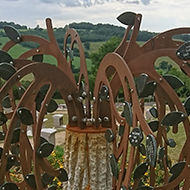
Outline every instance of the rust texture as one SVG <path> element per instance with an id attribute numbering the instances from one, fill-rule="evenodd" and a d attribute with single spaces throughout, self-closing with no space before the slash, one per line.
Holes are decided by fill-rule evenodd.
<path id="1" fill-rule="evenodd" d="M 51 19 L 46 19 L 46 23 L 49 40 L 36 36 L 22 35 L 24 36 L 17 36 L 16 41 L 12 39 L 4 45 L 2 49 L 3 55 L 16 45 L 17 43 L 29 41 L 35 42 L 39 44 L 38 48 L 28 50 L 15 59 L 8 63 L 8 68 L 14 68 L 15 70 L 0 90 L 0 104 L 8 94 L 12 111 L 6 114 L 2 105 L 0 111 L 0 113 L 7 118 L 7 122 L 0 118 L 2 125 L 1 137 L 4 134 L 0 166 L 0 188 L 13 185 L 15 189 L 48 189 L 47 184 L 43 182 L 42 177 L 44 173 L 53 177 L 58 177 L 62 182 L 67 181 L 67 176 L 64 169 L 54 169 L 48 162 L 45 156 L 41 156 L 40 148 L 44 143 L 40 137 L 43 119 L 46 113 L 56 111 L 56 106 L 52 102 L 52 96 L 57 89 L 68 107 L 68 121 L 67 130 L 79 133 L 104 133 L 109 143 L 113 143 L 113 154 L 109 156 L 113 175 L 112 184 L 113 189 L 138 189 L 175 190 L 180 189 L 179 184 L 183 182 L 182 189 L 187 190 L 190 186 L 189 174 L 190 166 L 190 153 L 187 148 L 190 144 L 190 124 L 188 116 L 190 107 L 187 102 L 184 106 L 175 91 L 165 78 L 155 71 L 155 62 L 159 57 L 166 56 L 176 62 L 183 72 L 190 76 L 189 58 L 184 59 L 179 57 L 180 53 L 176 54 L 177 51 L 184 43 L 180 41 L 173 41 L 172 36 L 179 34 L 190 34 L 190 28 L 182 28 L 170 30 L 159 34 L 140 46 L 136 42 L 141 22 L 142 15 L 129 12 L 127 12 L 118 19 L 128 25 L 122 41 L 115 51 L 106 55 L 101 62 L 97 72 L 92 101 L 89 86 L 87 67 L 82 44 L 78 34 L 74 29 L 69 28 L 66 33 L 64 41 L 64 55 L 58 46 L 53 31 Z M 153 81 L 152 85 L 149 89 L 155 86 L 151 94 L 154 98 L 156 106 L 156 113 L 157 129 L 154 131 L 150 126 L 144 115 L 144 96 L 141 97 L 141 93 L 146 87 L 148 83 Z M 80 56 L 80 72 L 78 81 L 76 81 L 71 69 L 72 63 L 72 50 L 76 42 L 78 45 Z M 23 90 L 19 101 L 15 101 L 13 95 L 13 87 L 22 88 L 21 83 L 22 78 L 32 73 L 34 77 L 32 82 L 28 88 Z M 170 126 L 172 128 L 172 132 L 177 134 L 179 130 L 183 129 L 185 134 L 183 148 L 174 147 L 175 142 L 168 137 L 169 135 L 165 129 Z M 19 165 L 23 178 L 19 183 L 12 178 L 9 166 L 17 164 Z M 57 62 L 56 66 L 38 61 L 37 56 L 50 55 L 54 57 Z M 123 114 L 116 107 L 117 96 L 122 90 L 124 98 Z M 169 166 L 168 160 L 172 146 L 178 155 L 178 161 Z M 158 166 L 162 167 L 163 172 L 163 182 L 161 186 L 156 184 L 157 173 L 155 168 Z M 6 59 L 1 63 L 0 72 L 1 76 L 8 75 Z M 143 152 L 140 148 L 146 140 L 145 151 L 146 158 L 144 165 L 140 165 L 141 161 L 140 156 Z M 149 184 L 141 185 L 142 179 L 146 171 L 150 172 Z M 31 142 L 27 135 L 27 125 L 32 125 L 33 133 L 33 142 Z M 48 85 L 46 94 L 42 95 L 42 99 L 39 98 L 41 89 L 44 85 Z M 19 129 L 18 140 L 12 141 L 17 124 Z M 18 154 L 13 153 L 12 149 L 19 146 L 19 150 Z M 24 115 L 19 111 L 21 107 L 28 114 Z M 67 39 L 71 37 L 71 42 L 68 49 Z M 14 37 L 17 32 L 16 30 L 9 35 Z M 139 140 L 141 133 L 144 137 L 144 141 Z M 46 142 L 48 148 L 51 147 L 51 143 Z M 39 114 L 36 118 L 37 106 Z M 178 123 L 182 125 L 178 130 Z M 16 162 L 12 164 L 11 159 Z M 135 144 L 137 139 L 140 141 Z M 23 117 L 27 119 L 26 123 Z M 138 82 L 133 79 L 137 78 Z M 134 132 L 137 128 L 138 132 Z"/>

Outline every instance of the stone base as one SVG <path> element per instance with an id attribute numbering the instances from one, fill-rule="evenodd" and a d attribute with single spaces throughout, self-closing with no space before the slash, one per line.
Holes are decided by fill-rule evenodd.
<path id="1" fill-rule="evenodd" d="M 66 130 L 66 133 L 64 150 L 65 168 L 68 173 L 69 180 L 63 184 L 63 190 L 112 190 L 112 177 L 110 165 L 110 155 L 112 152 L 112 144 L 108 143 L 105 138 L 104 133 L 79 133 L 73 132 Z"/>

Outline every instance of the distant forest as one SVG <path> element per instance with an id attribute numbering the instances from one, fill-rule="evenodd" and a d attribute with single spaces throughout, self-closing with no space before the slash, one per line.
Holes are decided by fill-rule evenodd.
<path id="1" fill-rule="evenodd" d="M 74 28 L 78 32 L 82 42 L 83 43 L 87 45 L 91 42 L 95 42 L 106 41 L 110 39 L 114 36 L 123 38 L 124 33 L 125 29 L 124 27 L 107 24 L 103 24 L 99 23 L 100 24 L 94 24 L 85 22 L 77 23 L 73 22 L 75 23 L 68 24 L 70 28 Z M 48 39 L 48 37 L 46 29 L 43 29 L 38 26 L 40 25 L 38 25 L 34 28 L 31 29 L 24 25 L 20 25 L 13 22 L 2 22 L 1 20 L 0 25 L 0 36 L 5 37 L 6 37 L 6 35 L 3 30 L 2 31 L 4 25 L 10 25 L 14 27 L 19 30 L 22 35 L 35 35 L 40 36 L 46 39 Z M 61 27 L 57 28 L 54 28 L 55 37 L 56 37 L 58 45 L 59 45 L 60 49 L 63 49 L 63 45 L 64 37 L 66 31 L 66 27 L 63 28 Z M 137 41 L 146 41 L 148 40 L 157 34 L 158 33 L 146 31 L 139 31 L 138 38 L 137 36 Z M 20 44 L 24 46 L 24 47 L 33 48 L 39 47 L 38 46 L 38 44 L 33 43 L 29 42 L 25 42 Z M 179 36 L 174 36 L 175 39 L 179 39 L 184 41 L 188 41 L 190 40 L 190 36 L 188 35 L 177 35 Z"/>

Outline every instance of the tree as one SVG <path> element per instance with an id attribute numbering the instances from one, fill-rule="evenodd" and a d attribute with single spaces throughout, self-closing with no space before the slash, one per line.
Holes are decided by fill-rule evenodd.
<path id="1" fill-rule="evenodd" d="M 85 42 L 84 45 L 85 49 L 88 50 L 90 49 L 90 43 L 89 42 Z"/>

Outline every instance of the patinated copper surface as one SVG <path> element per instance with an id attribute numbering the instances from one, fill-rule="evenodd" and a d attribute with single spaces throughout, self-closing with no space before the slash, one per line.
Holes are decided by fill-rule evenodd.
<path id="1" fill-rule="evenodd" d="M 102 133 L 107 132 L 112 135 L 107 137 L 109 141 L 113 141 L 113 154 L 111 157 L 111 162 L 113 173 L 113 181 L 112 185 L 113 189 L 139 189 L 175 190 L 179 189 L 179 184 L 183 181 L 182 189 L 187 190 L 190 186 L 189 174 L 190 166 L 190 154 L 188 150 L 190 143 L 190 126 L 187 111 L 174 90 L 162 75 L 156 72 L 154 64 L 159 57 L 166 56 L 174 60 L 186 74 L 190 77 L 190 69 L 187 60 L 180 59 L 176 54 L 177 49 L 184 43 L 180 41 L 173 41 L 172 36 L 179 34 L 190 34 L 190 28 L 183 28 L 175 29 L 161 33 L 149 40 L 144 45 L 140 46 L 136 42 L 142 18 L 142 14 L 126 13 L 124 16 L 124 23 L 128 25 L 125 34 L 121 43 L 115 51 L 106 55 L 101 62 L 97 72 L 92 101 L 93 108 L 91 111 L 91 102 L 87 68 L 82 44 L 77 32 L 73 29 L 69 28 L 66 33 L 64 41 L 64 55 L 60 50 L 55 39 L 50 18 L 46 20 L 47 29 L 49 40 L 34 36 L 24 35 L 18 38 L 20 42 L 31 41 L 39 44 L 39 48 L 28 50 L 17 58 L 13 60 L 13 67 L 17 70 L 7 81 L 2 87 L 0 91 L 0 103 L 8 93 L 12 109 L 12 112 L 5 114 L 9 122 L 2 124 L 2 130 L 5 134 L 5 138 L 3 142 L 3 150 L 0 165 L 0 186 L 5 185 L 5 181 L 9 181 L 14 183 L 21 189 L 47 189 L 47 186 L 43 186 L 41 178 L 43 173 L 62 178 L 63 171 L 59 169 L 55 170 L 44 157 L 40 157 L 40 153 L 36 153 L 42 144 L 40 141 L 40 134 L 44 117 L 47 111 L 48 106 L 55 91 L 58 90 L 67 106 L 68 112 L 68 122 L 67 129 L 75 132 L 86 133 Z M 172 146 L 168 139 L 165 127 L 162 123 L 163 119 L 167 114 L 167 105 L 169 108 L 169 112 L 174 112 L 181 113 L 181 119 L 185 134 L 183 147 L 174 149 L 179 155 L 177 165 L 181 171 L 170 179 L 172 175 L 169 171 L 168 161 L 169 151 L 168 145 Z M 157 132 L 153 132 L 149 126 L 144 114 L 144 98 L 140 98 L 134 77 L 138 77 L 144 72 L 147 76 L 147 82 L 153 81 L 156 86 L 153 96 L 156 104 L 158 119 L 158 128 Z M 34 120 L 32 125 L 33 131 L 33 142 L 32 144 L 27 135 L 27 124 L 20 123 L 20 137 L 18 142 L 11 144 L 11 141 L 16 124 L 19 120 L 17 111 L 20 107 L 30 111 Z M 16 156 L 10 152 L 11 147 L 19 145 L 19 153 L 16 158 L 21 167 L 23 178 L 22 182 L 18 183 L 11 179 L 9 170 L 6 171 L 7 163 L 7 156 Z M 133 131 L 136 127 L 140 128 L 146 141 L 153 145 L 146 145 L 146 151 L 152 155 L 147 154 L 146 162 L 143 166 L 139 166 L 140 162 L 140 154 L 139 147 L 131 143 L 131 135 L 135 135 L 134 140 L 139 136 Z M 31 84 L 22 95 L 18 103 L 14 102 L 13 91 L 13 86 L 21 87 L 20 80 L 29 73 L 34 74 L 34 79 Z M 76 82 L 71 69 L 72 61 L 72 50 L 76 42 L 78 45 L 80 56 L 80 67 L 79 80 Z M 159 161 L 163 163 L 163 185 L 156 185 L 155 180 L 157 176 L 155 169 L 158 164 L 158 158 L 149 150 L 153 148 L 157 152 L 161 148 L 163 155 Z M 41 54 L 54 56 L 57 62 L 55 66 L 45 63 L 35 62 L 28 58 Z M 150 174 L 149 184 L 144 187 L 139 185 L 142 175 L 136 175 L 133 180 L 133 175 L 138 167 L 141 172 L 148 167 Z M 36 116 L 36 106 L 35 102 L 41 87 L 49 83 L 49 88 L 42 101 L 40 106 L 38 119 Z M 115 105 L 119 92 L 123 92 L 124 100 L 130 104 L 125 103 L 125 111 L 123 116 Z M 11 40 L 4 45 L 2 50 L 7 52 L 18 43 Z M 27 181 L 27 175 L 34 173 L 36 186 L 32 187 Z M 178 123 L 172 127 L 174 133 L 178 133 Z M 124 133 L 119 135 L 119 126 L 124 128 Z M 69 49 L 67 47 L 67 38 L 71 38 Z M 101 91 L 105 85 L 109 91 Z M 132 126 L 127 120 L 127 118 L 132 119 Z M 127 40 L 131 29 L 133 30 L 128 41 Z M 131 109 L 133 115 L 127 115 Z M 156 157 L 156 160 L 149 158 L 150 156 Z M 151 165 L 155 162 L 156 166 Z M 0 111 L 3 112 L 2 106 Z"/>

